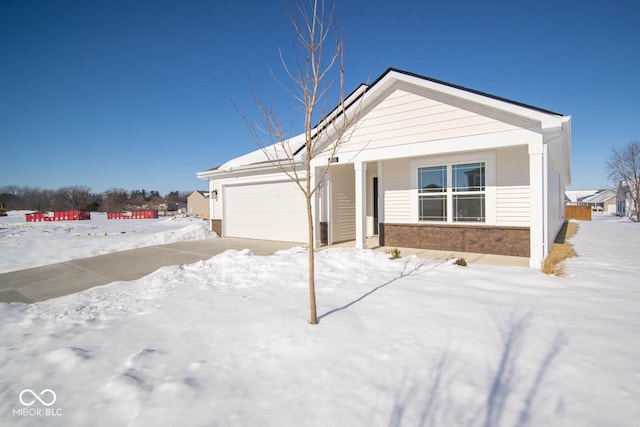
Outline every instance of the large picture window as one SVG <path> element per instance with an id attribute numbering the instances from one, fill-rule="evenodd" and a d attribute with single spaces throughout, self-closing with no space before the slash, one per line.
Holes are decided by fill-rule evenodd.
<path id="1" fill-rule="evenodd" d="M 470 163 L 424 167 L 418 167 L 418 217 L 420 221 L 463 222 L 485 222 L 486 218 L 485 195 L 485 162 Z"/>

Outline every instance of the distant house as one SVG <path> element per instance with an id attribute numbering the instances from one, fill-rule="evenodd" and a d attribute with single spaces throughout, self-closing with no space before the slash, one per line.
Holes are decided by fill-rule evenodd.
<path id="1" fill-rule="evenodd" d="M 637 190 L 637 186 L 635 181 L 621 181 L 618 186 L 617 193 L 616 215 L 637 218 L 637 214 L 638 208 L 634 201 Z"/>
<path id="2" fill-rule="evenodd" d="M 617 201 L 617 191 L 612 189 L 606 189 L 589 196 L 581 198 L 578 202 L 578 204 L 583 205 L 588 205 L 595 211 L 614 214 L 617 212 L 616 199 Z"/>
<path id="3" fill-rule="evenodd" d="M 209 218 L 210 214 L 210 195 L 208 191 L 195 191 L 187 197 L 187 211 L 189 215 L 197 216 L 204 218 Z"/>
<path id="4" fill-rule="evenodd" d="M 377 236 L 380 245 L 527 257 L 531 267 L 540 267 L 564 221 L 564 193 L 571 180 L 571 117 L 547 110 L 405 71 L 390 68 L 370 85 L 361 85 L 347 99 L 348 116 L 357 118 L 334 157 L 318 155 L 311 163 L 312 180 L 329 161 L 331 166 L 312 202 L 316 245 L 353 240 L 356 248 L 366 248 L 368 236 Z M 198 174 L 198 178 L 209 181 L 212 229 L 223 236 L 227 236 L 307 242 L 306 213 L 303 195 L 283 172 L 272 165 L 260 149 Z M 299 147 L 292 162 L 304 164 L 304 134 L 284 142 Z M 344 120 L 343 114 L 331 120 Z M 276 154 L 278 145 L 270 148 Z"/>

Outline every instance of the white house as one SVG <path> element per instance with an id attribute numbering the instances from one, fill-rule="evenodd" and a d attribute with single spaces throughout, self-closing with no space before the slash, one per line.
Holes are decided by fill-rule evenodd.
<path id="1" fill-rule="evenodd" d="M 531 267 L 539 267 L 564 221 L 564 192 L 571 179 L 571 118 L 554 112 L 401 70 L 390 68 L 370 85 L 361 85 L 347 100 L 348 115 L 357 117 L 334 157 L 316 156 L 312 162 L 312 180 L 317 179 L 319 168 L 331 161 L 330 169 L 313 201 L 316 244 L 326 244 L 354 240 L 357 248 L 365 248 L 368 236 L 378 236 L 381 245 L 528 257 Z M 209 182 L 212 229 L 224 236 L 307 242 L 306 213 L 303 195 L 286 176 L 269 162 L 261 149 L 196 175 Z M 304 139 L 298 135 L 287 142 L 304 147 Z M 300 150 L 293 161 L 303 161 L 304 150 Z"/>
<path id="2" fill-rule="evenodd" d="M 622 180 L 618 186 L 617 193 L 616 216 L 624 216 L 633 218 L 637 218 L 637 207 L 634 200 L 638 185 L 637 185 L 635 180 L 626 181 Z"/>

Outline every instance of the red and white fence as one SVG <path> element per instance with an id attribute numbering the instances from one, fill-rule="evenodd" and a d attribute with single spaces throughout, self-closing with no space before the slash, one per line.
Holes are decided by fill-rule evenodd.
<path id="1" fill-rule="evenodd" d="M 114 212 L 107 213 L 107 219 L 147 219 L 158 218 L 158 210 L 143 210 L 139 211 Z"/>
<path id="2" fill-rule="evenodd" d="M 45 212 L 39 212 L 26 214 L 26 222 L 40 222 L 44 221 L 48 222 L 53 221 L 64 221 L 87 220 L 91 219 L 90 211 L 86 210 L 71 210 L 67 211 Z"/>

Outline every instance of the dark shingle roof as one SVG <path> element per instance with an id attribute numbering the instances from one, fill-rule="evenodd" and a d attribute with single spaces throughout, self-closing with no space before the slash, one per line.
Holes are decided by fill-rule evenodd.
<path id="1" fill-rule="evenodd" d="M 563 114 L 509 99 L 498 96 L 459 85 L 440 80 L 415 73 L 391 67 L 390 67 L 368 87 L 372 87 L 381 80 L 389 73 L 393 71 L 398 73 L 432 82 L 468 92 L 515 105 L 548 114 L 559 116 L 563 116 Z"/>

